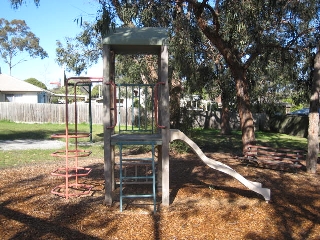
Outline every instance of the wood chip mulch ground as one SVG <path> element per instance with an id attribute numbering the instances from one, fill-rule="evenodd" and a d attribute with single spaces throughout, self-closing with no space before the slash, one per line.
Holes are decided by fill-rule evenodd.
<path id="1" fill-rule="evenodd" d="M 63 183 L 62 179 L 49 175 L 55 168 L 60 167 L 63 161 L 4 169 L 0 169 L 0 239 L 155 239 L 256 239 L 260 240 L 273 239 L 320 239 L 320 179 L 319 174 L 310 175 L 302 171 L 296 173 L 246 166 L 231 155 L 222 153 L 207 153 L 207 156 L 220 161 L 230 166 L 249 180 L 260 182 L 266 187 L 271 189 L 271 200 L 268 204 L 263 197 L 247 189 L 240 183 L 231 177 L 207 167 L 202 161 L 192 154 L 171 154 L 170 161 L 170 174 L 171 204 L 168 208 L 159 204 L 155 215 L 150 205 L 139 205 L 134 202 L 127 203 L 123 212 L 119 212 L 119 202 L 117 198 L 112 206 L 103 205 L 104 197 L 103 159 L 80 160 L 83 166 L 92 168 L 92 173 L 81 181 L 94 186 L 90 195 L 67 200 L 50 193 L 51 189 L 58 184 Z"/>

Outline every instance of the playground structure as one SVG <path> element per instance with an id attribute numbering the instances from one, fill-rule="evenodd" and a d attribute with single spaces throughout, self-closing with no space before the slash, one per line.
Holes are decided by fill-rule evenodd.
<path id="1" fill-rule="evenodd" d="M 51 154 L 51 156 L 65 159 L 65 166 L 57 168 L 50 174 L 65 179 L 64 183 L 53 188 L 51 193 L 67 199 L 71 197 L 89 194 L 93 186 L 86 184 L 79 183 L 79 178 L 89 175 L 92 170 L 91 168 L 81 167 L 79 165 L 79 158 L 88 157 L 91 153 L 91 151 L 80 149 L 78 145 L 78 139 L 83 138 L 89 138 L 92 140 L 91 136 L 92 130 L 92 123 L 90 122 L 90 133 L 83 133 L 78 131 L 77 112 L 77 87 L 84 86 L 89 86 L 89 100 L 91 95 L 90 93 L 92 82 L 102 82 L 102 78 L 73 77 L 72 78 L 64 79 L 65 93 L 65 132 L 52 135 L 51 138 L 65 139 L 65 150 L 60 150 Z M 69 127 L 69 101 L 68 86 L 74 86 L 74 96 L 73 94 L 75 121 L 73 132 Z M 74 141 L 74 147 L 71 149 L 70 143 L 72 138 Z M 89 106 L 89 118 L 90 120 L 91 109 L 91 100 Z M 72 181 L 73 177 L 75 181 Z"/>
<path id="2" fill-rule="evenodd" d="M 115 176 L 115 146 L 119 146 L 119 163 L 120 211 L 122 211 L 123 200 L 127 198 L 151 198 L 153 201 L 154 211 L 156 211 L 156 199 L 158 192 L 162 199 L 161 203 L 167 207 L 170 203 L 169 176 L 169 142 L 176 140 L 180 140 L 188 144 L 195 153 L 209 166 L 214 169 L 225 173 L 235 178 L 248 188 L 263 196 L 266 201 L 270 201 L 270 190 L 262 187 L 261 183 L 253 182 L 248 180 L 228 166 L 205 156 L 205 155 L 197 145 L 179 130 L 170 130 L 168 71 L 168 61 L 167 34 L 165 29 L 161 28 L 120 28 L 107 34 L 103 40 L 103 61 L 104 67 L 103 71 L 104 139 L 104 164 L 105 186 L 105 203 L 110 206 L 113 202 L 113 193 L 116 187 Z M 151 129 L 142 125 L 147 121 L 140 121 L 142 114 L 138 114 L 138 119 L 129 126 L 125 127 L 123 132 L 119 126 L 119 133 L 115 135 L 115 127 L 117 126 L 118 114 L 117 107 L 120 107 L 120 96 L 117 92 L 117 85 L 120 90 L 120 85 L 115 83 L 115 56 L 118 54 L 145 54 L 158 56 L 158 82 L 149 86 L 124 84 L 123 87 L 131 89 L 131 95 L 140 99 L 140 94 L 143 88 L 148 87 L 152 88 L 150 96 L 154 103 L 151 108 Z M 151 157 L 137 159 L 131 156 L 124 156 L 123 149 L 128 145 L 133 146 L 149 146 L 151 149 Z M 152 184 L 151 192 L 147 194 L 143 193 L 126 193 L 124 187 L 130 184 Z M 135 167 L 134 175 L 127 176 L 126 172 L 126 168 Z M 150 171 L 144 171 L 142 176 L 137 169 L 142 167 L 143 168 L 149 167 Z M 157 148 L 158 152 L 157 159 L 154 153 Z M 123 104 L 127 109 L 129 104 Z M 138 100 L 138 107 L 142 103 Z M 127 93 L 124 99 L 128 99 Z"/>

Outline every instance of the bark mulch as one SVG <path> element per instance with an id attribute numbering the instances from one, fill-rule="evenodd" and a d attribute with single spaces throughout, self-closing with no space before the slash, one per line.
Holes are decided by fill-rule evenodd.
<path id="1" fill-rule="evenodd" d="M 206 153 L 209 157 L 227 164 L 233 168 L 249 180 L 260 182 L 266 187 L 271 189 L 271 201 L 267 204 L 261 196 L 247 189 L 235 179 L 209 168 L 193 154 L 171 154 L 170 161 L 170 174 L 171 204 L 168 208 L 159 204 L 157 213 L 153 215 L 152 206 L 136 204 L 142 202 L 136 201 L 125 204 L 125 210 L 121 213 L 119 209 L 119 203 L 117 198 L 112 206 L 103 205 L 104 195 L 103 159 L 97 159 L 81 160 L 82 165 L 93 169 L 90 175 L 80 181 L 94 186 L 93 190 L 90 195 L 67 200 L 50 193 L 51 189 L 58 184 L 63 183 L 63 179 L 49 175 L 55 168 L 60 167 L 63 162 L 50 162 L 12 168 L 0 169 L 0 239 L 181 239 L 256 239 L 260 240 L 271 239 L 320 239 L 320 178 L 318 174 L 311 175 L 301 171 L 294 173 L 254 167 L 244 165 L 231 155 L 222 153 Z"/>

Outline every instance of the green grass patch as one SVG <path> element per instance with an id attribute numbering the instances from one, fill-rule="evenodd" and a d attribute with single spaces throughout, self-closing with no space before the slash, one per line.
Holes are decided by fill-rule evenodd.
<path id="1" fill-rule="evenodd" d="M 13 140 L 24 139 L 47 140 L 52 140 L 51 135 L 59 133 L 65 133 L 65 124 L 38 124 L 16 123 L 8 121 L 0 121 L 0 140 Z M 28 150 L 7 150 L 9 151 L 0 150 L 0 168 L 5 167 L 9 167 L 46 161 L 53 161 L 56 159 L 50 155 L 57 150 L 49 149 L 30 149 Z M 92 154 L 88 157 L 95 158 L 103 158 L 103 147 L 101 141 L 103 141 L 103 125 L 92 125 L 92 143 L 90 142 L 90 138 L 83 138 L 79 139 L 79 148 L 92 151 Z M 90 132 L 89 124 L 78 124 L 77 128 L 79 132 Z M 69 124 L 68 128 L 70 132 L 75 132 L 75 124 Z M 75 139 L 70 139 L 70 148 L 72 149 Z M 58 140 L 64 141 L 63 138 Z M 63 150 L 63 148 L 58 150 Z"/>
<path id="2" fill-rule="evenodd" d="M 202 129 L 192 129 L 189 137 L 198 144 L 199 147 L 204 151 L 223 152 L 227 153 L 240 154 L 242 153 L 242 135 L 241 131 L 234 131 L 229 135 L 224 135 L 220 134 L 220 130 L 214 129 L 210 129 L 206 130 Z M 305 138 L 297 137 L 285 134 L 266 132 L 256 131 L 255 133 L 257 145 L 264 145 L 277 148 L 282 148 L 307 149 L 307 139 Z"/>
<path id="3" fill-rule="evenodd" d="M 64 148 L 60 149 L 39 149 L 17 150 L 7 150 L 9 151 L 0 150 L 0 169 L 2 168 L 18 166 L 29 164 L 41 163 L 48 162 L 59 161 L 64 158 L 59 158 L 51 156 L 52 153 L 58 150 L 64 150 Z M 103 163 L 104 150 L 102 145 L 100 143 L 99 145 L 93 144 L 94 145 L 79 146 L 78 149 L 89 150 L 93 153 L 87 158 L 91 158 L 100 159 Z M 70 148 L 71 150 L 73 146 L 71 144 Z"/>
<path id="4" fill-rule="evenodd" d="M 0 140 L 5 140 L 28 139 L 32 139 L 45 140 L 52 139 L 51 135 L 59 133 L 65 133 L 66 124 L 52 124 L 48 123 L 42 124 L 33 123 L 29 124 L 25 123 L 18 123 L 7 121 L 0 121 Z M 92 125 L 92 141 L 94 142 L 103 141 L 103 125 Z M 85 132 L 89 133 L 90 131 L 89 124 L 82 123 L 77 125 L 78 132 Z M 69 132 L 75 132 L 75 124 L 69 124 L 68 127 Z M 81 141 L 88 141 L 88 139 L 81 139 Z"/>
<path id="5" fill-rule="evenodd" d="M 265 145 L 277 148 L 287 148 L 300 149 L 307 150 L 307 139 L 302 137 L 293 136 L 285 134 L 278 133 L 264 132 L 259 131 L 255 133 L 255 134 L 258 146 L 259 145 Z"/>
<path id="6" fill-rule="evenodd" d="M 231 153 L 235 155 L 242 153 L 241 131 L 234 131 L 229 135 L 221 135 L 219 130 L 213 129 L 206 130 L 202 129 L 193 129 L 190 133 L 189 137 L 198 144 L 199 147 L 205 152 L 220 152 Z M 65 124 L 35 124 L 17 123 L 5 121 L 0 121 L 0 140 L 32 139 L 45 140 L 51 139 L 51 134 L 61 133 L 65 133 Z M 16 150 L 8 151 L 0 150 L 0 168 L 5 167 L 9 167 L 46 161 L 52 161 L 56 160 L 50 154 L 56 150 L 38 149 L 30 150 Z M 257 131 L 256 136 L 257 144 L 280 148 L 284 148 L 307 149 L 307 139 L 284 134 L 264 132 Z M 103 144 L 103 125 L 92 125 L 92 143 L 89 138 L 80 139 L 79 148 L 92 151 L 91 158 L 101 158 L 102 162 L 104 153 Z M 191 152 L 191 149 L 185 144 L 179 141 L 175 141 L 171 144 L 171 148 L 180 152 Z M 146 146 L 124 150 L 134 153 L 140 153 L 150 150 Z M 78 131 L 83 132 L 89 132 L 89 124 L 78 124 Z M 69 123 L 69 131 L 74 131 L 74 125 Z M 72 140 L 70 147 L 72 150 Z"/>

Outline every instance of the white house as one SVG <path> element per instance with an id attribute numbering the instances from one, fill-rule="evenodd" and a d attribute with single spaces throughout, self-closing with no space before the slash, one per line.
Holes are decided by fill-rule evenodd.
<path id="1" fill-rule="evenodd" d="M 50 102 L 50 97 L 52 94 L 51 92 L 44 89 L 38 87 L 34 85 L 5 74 L 0 74 L 0 102 L 9 102 L 32 103 L 46 103 Z"/>

